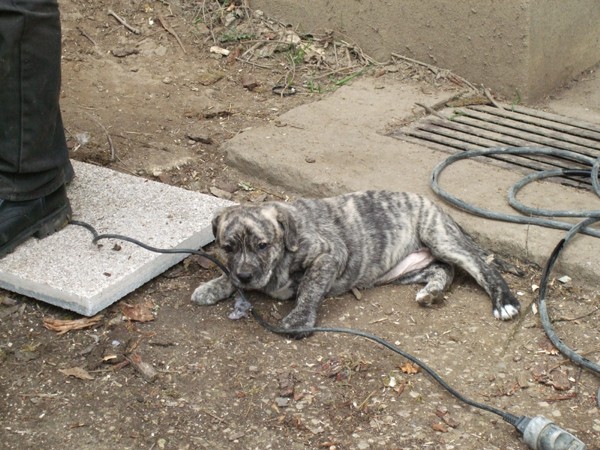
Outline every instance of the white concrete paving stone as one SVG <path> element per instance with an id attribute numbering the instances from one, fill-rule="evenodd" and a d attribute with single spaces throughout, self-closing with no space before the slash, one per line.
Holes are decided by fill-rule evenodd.
<path id="1" fill-rule="evenodd" d="M 187 254 L 160 254 L 151 252 L 125 241 L 101 240 L 98 246 L 92 244 L 92 236 L 89 230 L 70 224 L 61 231 L 41 240 L 32 238 L 0 261 L 0 288 L 19 293 L 88 316 L 92 316 L 185 258 Z M 122 234 L 135 238 L 152 246 L 162 248 L 198 248 L 212 242 L 211 219 L 215 211 L 232 203 L 218 198 L 129 175 L 89 164 L 73 161 L 76 177 L 68 187 L 68 195 L 74 212 L 73 219 L 89 223 L 100 233 Z"/>

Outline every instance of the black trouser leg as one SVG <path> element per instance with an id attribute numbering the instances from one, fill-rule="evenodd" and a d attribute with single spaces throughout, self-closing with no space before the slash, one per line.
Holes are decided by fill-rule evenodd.
<path id="1" fill-rule="evenodd" d="M 53 192 L 72 178 L 73 172 L 69 159 L 59 105 L 60 86 L 61 37 L 59 10 L 57 0 L 0 0 L 0 199 L 19 201 L 43 197 Z"/>

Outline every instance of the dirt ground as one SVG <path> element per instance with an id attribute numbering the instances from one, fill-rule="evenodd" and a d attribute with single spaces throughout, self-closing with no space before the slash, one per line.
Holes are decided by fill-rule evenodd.
<path id="1" fill-rule="evenodd" d="M 196 258 L 189 258 L 104 311 L 93 326 L 60 334 L 45 327 L 47 319 L 80 319 L 72 313 L 7 292 L 0 292 L 0 448 L 92 449 L 305 448 L 354 449 L 525 449 L 513 428 L 494 415 L 463 405 L 404 359 L 369 341 L 345 335 L 320 334 L 298 341 L 271 334 L 251 319 L 229 320 L 232 301 L 204 308 L 190 304 L 190 296 L 196 285 L 217 275 L 217 270 Z M 284 111 L 319 98 L 356 76 L 391 77 L 421 84 L 423 89 L 454 89 L 458 81 L 406 63 L 366 68 L 369 60 L 360 50 L 329 35 L 298 38 L 295 33 L 242 6 L 207 1 L 63 0 L 63 111 L 72 157 L 185 188 L 244 201 L 294 198 L 294 193 L 259 182 L 224 164 L 218 145 L 245 129 L 273 121 Z M 518 261 L 526 276 L 506 276 L 521 301 L 523 316 L 509 323 L 493 320 L 488 298 L 470 278 L 459 275 L 442 307 L 424 309 L 414 303 L 415 286 L 388 286 L 363 292 L 360 300 L 351 295 L 328 299 L 321 310 L 320 324 L 355 328 L 379 335 L 425 361 L 464 395 L 519 415 L 546 416 L 575 433 L 591 449 L 600 447 L 600 411 L 597 403 L 598 377 L 567 362 L 546 339 L 533 306 L 540 270 Z M 595 362 L 600 352 L 598 321 L 600 302 L 596 288 L 553 280 L 549 307 L 560 338 Z M 254 306 L 273 322 L 283 317 L 292 305 L 251 294 Z M 273 95 L 273 85 L 296 85 L 297 95 Z M 213 45 L 231 51 L 228 57 L 209 51 Z"/>

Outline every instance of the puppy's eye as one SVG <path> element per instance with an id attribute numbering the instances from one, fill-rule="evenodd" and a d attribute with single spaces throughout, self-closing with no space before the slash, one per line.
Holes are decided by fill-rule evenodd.
<path id="1" fill-rule="evenodd" d="M 266 250 L 264 249 L 268 248 L 269 244 L 265 242 L 260 242 L 257 247 L 260 250 Z"/>
<path id="2" fill-rule="evenodd" d="M 224 252 L 229 253 L 233 252 L 233 246 L 228 244 L 225 244 L 221 247 Z"/>

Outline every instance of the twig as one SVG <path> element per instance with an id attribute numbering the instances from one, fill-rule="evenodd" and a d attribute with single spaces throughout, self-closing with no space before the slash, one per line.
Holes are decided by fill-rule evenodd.
<path id="1" fill-rule="evenodd" d="M 122 18 L 113 11 L 109 9 L 107 13 L 108 15 L 112 16 L 126 28 L 133 33 L 138 35 L 142 34 L 140 30 L 131 26 Z"/>
<path id="2" fill-rule="evenodd" d="M 111 162 L 114 162 L 116 159 L 116 151 L 111 137 L 106 127 L 97 119 L 91 114 L 85 111 L 83 112 L 90 117 L 96 124 L 102 128 L 105 133 L 110 148 L 111 154 Z"/>
<path id="3" fill-rule="evenodd" d="M 80 27 L 77 27 L 77 29 L 80 33 L 82 35 L 88 39 L 96 48 L 97 46 L 97 44 L 91 36 L 84 30 Z"/>
<path id="4" fill-rule="evenodd" d="M 221 423 L 223 423 L 227 424 L 228 422 L 224 419 L 209 411 L 205 409 L 200 409 L 200 412 L 202 412 L 217 420 Z"/>
<path id="5" fill-rule="evenodd" d="M 42 393 L 35 393 L 29 394 L 21 393 L 23 394 L 18 394 L 19 396 L 24 397 L 30 397 L 49 398 L 54 398 L 59 396 L 61 394 L 57 393 L 50 394 Z"/>
<path id="6" fill-rule="evenodd" d="M 408 57 L 395 53 L 391 53 L 391 56 L 405 61 L 425 67 L 433 73 L 437 75 L 440 69 L 437 67 L 421 61 Z"/>
<path id="7" fill-rule="evenodd" d="M 341 72 L 350 71 L 357 69 L 360 66 L 353 65 L 352 66 L 344 67 L 338 69 L 332 70 L 314 77 L 313 79 L 316 80 L 324 78 L 337 74 Z"/>
<path id="8" fill-rule="evenodd" d="M 203 0 L 201 9 L 202 13 L 203 22 L 205 23 L 210 33 L 213 43 L 216 44 L 217 42 L 216 35 L 215 37 L 212 17 L 209 23 L 208 19 L 207 21 L 206 0 Z"/>
<path id="9" fill-rule="evenodd" d="M 572 321 L 576 321 L 587 317 L 594 314 L 598 311 L 600 310 L 600 306 L 592 311 L 578 317 L 571 318 L 565 317 L 561 317 L 554 319 L 554 322 L 565 321 L 567 322 Z"/>
<path id="10" fill-rule="evenodd" d="M 484 88 L 483 89 L 484 94 L 486 97 L 495 107 L 504 110 L 502 109 L 506 109 L 496 101 L 491 94 L 489 90 L 490 89 Z"/>
<path id="11" fill-rule="evenodd" d="M 567 400 L 571 399 L 576 398 L 578 394 L 576 392 L 572 392 L 570 393 L 569 393 L 552 397 L 546 398 L 546 401 L 550 403 Z"/>
<path id="12" fill-rule="evenodd" d="M 550 373 L 564 364 L 571 362 L 572 362 L 570 359 L 566 358 L 556 364 L 547 370 L 547 373 Z M 587 357 L 588 355 L 596 353 L 600 351 L 600 349 L 596 349 L 594 350 L 583 352 L 579 352 L 579 355 L 583 357 Z"/>
<path id="13" fill-rule="evenodd" d="M 257 48 L 261 46 L 265 43 L 270 42 L 266 40 L 260 40 L 258 41 L 257 41 L 250 47 L 241 55 L 240 54 L 240 58 L 245 58 L 248 53 L 254 52 Z M 246 41 L 245 41 L 244 43 L 250 43 Z M 251 55 L 251 56 L 252 57 L 254 54 Z"/>
<path id="14" fill-rule="evenodd" d="M 411 58 L 395 53 L 391 53 L 391 56 L 408 62 L 422 66 L 426 68 L 436 75 L 440 72 L 441 68 L 415 59 Z M 447 78 L 454 82 L 459 81 L 473 90 L 478 91 L 469 81 L 462 77 L 448 70 L 448 74 Z"/>
<path id="15" fill-rule="evenodd" d="M 159 20 L 164 29 L 172 35 L 173 35 L 182 49 L 185 55 L 186 52 L 187 53 L 183 44 L 181 40 L 173 28 L 170 27 L 163 16 L 159 14 L 158 17 Z"/>
<path id="16" fill-rule="evenodd" d="M 363 409 L 374 394 L 375 395 L 378 391 L 376 390 L 372 392 L 363 400 L 363 402 L 357 406 L 356 407 L 357 410 L 362 411 Z"/>
<path id="17" fill-rule="evenodd" d="M 364 53 L 361 48 L 355 45 L 351 45 L 351 44 L 341 39 L 340 43 L 346 46 L 347 50 L 353 50 L 359 58 L 360 59 L 362 59 L 363 64 L 380 65 L 384 64 L 385 63 L 380 63 L 375 60 Z"/>
<path id="18" fill-rule="evenodd" d="M 274 68 L 264 65 L 259 64 L 239 57 L 236 57 L 235 59 L 240 62 L 251 65 L 257 67 L 270 70 Z"/>
<path id="19" fill-rule="evenodd" d="M 336 67 L 339 67 L 339 60 L 337 50 L 337 46 L 335 40 L 333 43 L 334 54 L 336 62 Z"/>
<path id="20" fill-rule="evenodd" d="M 471 89 L 476 92 L 478 92 L 478 90 L 474 85 L 464 78 L 459 76 L 454 73 L 448 70 L 448 74 L 446 76 L 448 79 L 456 84 L 461 85 L 465 85 L 469 87 Z"/>
<path id="21" fill-rule="evenodd" d="M 164 5 L 168 8 L 171 15 L 173 15 L 172 8 L 171 10 L 171 5 L 168 1 L 164 0 L 156 0 L 158 1 Z"/>
<path id="22" fill-rule="evenodd" d="M 424 109 L 429 114 L 431 114 L 441 119 L 446 120 L 450 120 L 446 117 L 445 117 L 436 111 L 432 108 L 424 104 L 420 103 L 416 103 L 414 104 Z"/>

